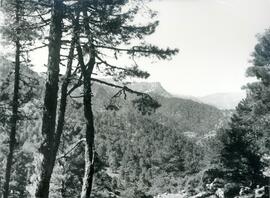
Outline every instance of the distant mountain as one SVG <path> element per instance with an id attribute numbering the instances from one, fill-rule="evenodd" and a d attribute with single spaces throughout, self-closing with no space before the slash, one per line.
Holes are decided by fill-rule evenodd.
<path id="1" fill-rule="evenodd" d="M 154 98 L 162 105 L 152 116 L 157 123 L 170 127 L 177 128 L 178 131 L 184 134 L 196 134 L 197 136 L 201 136 L 209 132 L 217 129 L 228 116 L 221 110 L 213 106 L 192 100 L 175 97 L 164 89 L 160 83 L 156 82 L 134 82 L 126 86 L 132 89 L 150 94 Z M 106 113 L 106 107 L 109 105 L 112 98 L 120 89 L 109 87 L 105 85 L 94 82 L 92 87 L 93 95 L 93 108 L 95 112 Z M 132 112 L 136 111 L 132 105 L 132 101 L 137 96 L 127 93 L 127 99 L 125 100 L 123 94 L 113 103 L 119 108 L 120 112 L 119 113 L 124 115 L 128 115 Z M 25 72 L 34 77 L 38 78 L 40 82 L 40 91 L 39 95 L 42 96 L 44 78 L 34 73 L 27 70 Z M 80 96 L 83 92 L 81 87 L 71 94 L 71 96 Z M 75 100 L 80 103 L 82 102 L 82 98 L 76 98 Z M 113 83 L 111 80 L 107 82 Z M 40 101 L 42 101 L 41 97 Z"/>
<path id="2" fill-rule="evenodd" d="M 198 100 L 204 103 L 212 105 L 220 109 L 234 109 L 237 105 L 245 96 L 246 95 L 245 92 L 232 92 L 230 93 L 218 93 L 205 96 L 198 98 Z"/>
<path id="3" fill-rule="evenodd" d="M 162 86 L 160 82 L 132 82 L 129 87 L 134 90 L 142 92 L 152 94 L 150 93 L 165 97 L 172 97 L 172 94 L 171 94 L 165 90 Z"/>
<path id="4" fill-rule="evenodd" d="M 191 95 L 177 94 L 173 94 L 173 97 L 179 98 L 192 100 L 196 102 L 202 102 L 198 99 L 199 98 Z"/>
<path id="5" fill-rule="evenodd" d="M 152 96 L 162 105 L 153 116 L 157 122 L 162 123 L 169 126 L 173 126 L 177 127 L 180 132 L 191 132 L 198 135 L 202 135 L 218 128 L 226 119 L 227 115 L 221 110 L 211 105 L 205 104 L 194 99 L 186 99 L 178 97 L 174 97 L 164 89 L 160 83 L 156 82 L 134 82 L 128 85 L 128 87 L 134 90 L 150 94 Z M 114 88 L 112 89 L 106 86 L 94 83 L 93 88 L 94 100 L 93 98 L 94 109 L 98 111 L 104 111 L 106 105 L 111 100 L 109 99 L 117 93 L 118 89 Z M 117 100 L 116 104 L 121 110 L 123 112 L 127 113 L 135 110 L 131 108 L 132 104 L 131 100 L 133 100 L 135 96 L 133 95 L 127 94 L 127 100 L 121 97 Z"/>
<path id="6" fill-rule="evenodd" d="M 126 86 L 132 89 L 137 91 L 146 93 L 151 94 L 157 95 L 165 97 L 173 97 L 173 95 L 163 88 L 163 87 L 160 82 L 127 82 L 129 83 L 124 83 L 125 87 Z M 122 86 L 123 84 L 122 82 L 117 82 L 110 78 L 100 78 L 100 80 L 102 80 L 106 82 L 111 83 L 113 84 Z M 104 85 L 105 89 L 109 88 L 110 90 L 110 88 L 105 86 Z M 95 84 L 98 85 L 98 83 Z M 94 88 L 95 90 L 95 87 Z"/>
<path id="7" fill-rule="evenodd" d="M 159 82 L 133 82 L 129 87 L 138 91 L 157 95 L 162 96 L 168 98 L 174 98 L 174 97 L 183 99 L 192 100 L 192 101 L 207 104 L 218 108 L 223 110 L 226 109 L 234 109 L 237 105 L 245 96 L 245 92 L 236 92 L 220 93 L 216 93 L 208 95 L 202 97 L 198 97 L 183 95 L 174 95 L 165 90 Z"/>

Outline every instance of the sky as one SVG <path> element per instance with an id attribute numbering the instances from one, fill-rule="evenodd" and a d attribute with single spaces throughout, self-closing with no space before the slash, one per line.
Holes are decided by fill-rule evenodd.
<path id="1" fill-rule="evenodd" d="M 173 94 L 184 95 L 201 96 L 215 93 L 230 92 L 240 92 L 242 86 L 253 79 L 247 79 L 245 73 L 246 69 L 250 64 L 251 54 L 257 41 L 255 36 L 259 33 L 263 33 L 265 29 L 270 28 L 270 0 L 156 0 L 149 6 L 159 12 L 158 19 L 160 20 L 160 24 L 155 34 L 148 39 L 157 45 L 174 47 L 179 48 L 180 53 L 170 61 L 163 61 L 144 67 L 152 74 L 148 81 L 160 81 L 164 88 Z"/>
<path id="2" fill-rule="evenodd" d="M 151 75 L 148 81 L 155 82 L 161 82 L 162 86 L 172 94 L 198 97 L 216 93 L 233 92 L 240 92 L 242 86 L 253 79 L 247 78 L 245 74 L 246 69 L 250 64 L 251 54 L 257 41 L 255 36 L 259 33 L 263 33 L 265 29 L 270 28 L 270 0 L 154 0 L 148 6 L 154 10 L 158 11 L 157 19 L 161 22 L 155 33 L 146 40 L 157 45 L 165 47 L 177 48 L 181 51 L 170 61 L 161 61 L 152 63 L 151 61 L 140 60 L 143 69 L 148 71 Z M 39 67 L 47 63 L 47 48 L 46 51 L 38 51 L 33 59 L 33 63 L 39 66 L 38 71 L 46 71 L 45 67 Z"/>

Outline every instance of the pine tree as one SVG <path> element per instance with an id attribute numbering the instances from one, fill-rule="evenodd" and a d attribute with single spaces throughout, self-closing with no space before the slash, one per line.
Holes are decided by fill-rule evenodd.
<path id="1" fill-rule="evenodd" d="M 10 182 L 11 184 L 9 189 L 13 191 L 13 195 L 20 191 L 22 193 L 26 194 L 26 187 L 30 175 L 27 175 L 27 170 L 31 163 L 32 157 L 27 150 L 24 149 L 25 143 L 30 142 L 35 133 L 31 133 L 34 131 L 29 131 L 29 127 L 36 118 L 36 107 L 35 102 L 40 94 L 39 79 L 36 73 L 23 64 L 22 63 L 20 70 L 20 76 L 23 76 L 23 79 L 20 79 L 19 105 L 18 110 L 18 117 L 16 131 L 16 143 L 15 148 L 13 153 L 14 159 L 12 165 L 12 171 L 10 177 Z M 3 154 L 7 156 L 8 152 L 8 133 L 11 127 L 9 120 L 12 114 L 10 106 L 12 104 L 14 80 L 15 76 L 12 67 L 12 63 L 6 64 L 10 66 L 8 73 L 2 73 L 6 78 L 1 82 L 0 91 L 1 89 L 0 100 L 1 108 L 3 108 L 1 123 L 1 155 Z M 4 170 L 1 170 L 1 174 L 5 172 Z"/>
<path id="2" fill-rule="evenodd" d="M 59 71 L 60 57 L 61 43 L 63 28 L 62 30 L 64 12 L 63 14 L 64 6 L 62 0 L 53 0 L 51 10 L 51 18 L 49 38 L 49 46 L 48 63 L 47 80 L 45 84 L 45 88 L 44 105 L 42 123 L 42 132 L 43 140 L 40 147 L 40 152 L 42 159 L 40 170 L 41 171 L 39 180 L 37 184 L 37 188 L 35 194 L 36 198 L 45 198 L 49 196 L 49 186 L 52 173 L 54 165 L 53 162 L 54 144 L 54 140 L 56 120 L 57 101 L 58 95 Z"/>
<path id="3" fill-rule="evenodd" d="M 31 10 L 32 8 L 28 2 L 23 0 L 12 0 L 10 1 L 5 1 L 1 3 L 2 11 L 5 15 L 5 19 L 4 26 L 1 30 L 2 35 L 6 40 L 6 45 L 11 45 L 15 46 L 14 60 L 14 83 L 12 93 L 13 93 L 11 105 L 12 107 L 12 112 L 10 118 L 10 123 L 9 146 L 9 152 L 7 158 L 5 176 L 5 183 L 3 189 L 3 197 L 6 198 L 9 196 L 9 186 L 11 175 L 14 156 L 15 148 L 18 143 L 16 139 L 16 135 L 18 126 L 17 126 L 19 119 L 20 115 L 19 108 L 22 103 L 27 101 L 22 101 L 22 97 L 20 97 L 20 83 L 23 82 L 23 83 L 27 82 L 21 79 L 21 64 L 28 64 L 27 55 L 25 51 L 30 42 L 31 43 L 37 35 L 37 30 L 33 30 L 30 28 L 33 24 L 29 22 L 29 18 L 27 18 L 27 12 Z"/>
<path id="4" fill-rule="evenodd" d="M 229 128 L 224 130 L 221 136 L 221 141 L 224 145 L 221 151 L 221 159 L 226 169 L 227 178 L 235 182 L 247 184 L 250 183 L 254 186 L 264 182 L 263 175 L 263 169 L 265 166 L 261 157 L 268 153 L 270 149 L 269 144 L 269 136 L 270 88 L 270 66 L 270 31 L 266 30 L 264 34 L 258 36 L 258 42 L 255 47 L 252 56 L 252 61 L 251 59 L 252 66 L 247 69 L 247 75 L 251 77 L 255 77 L 259 80 L 257 81 L 246 85 L 247 95 L 246 99 L 239 103 L 233 116 L 229 124 Z"/>
<path id="5" fill-rule="evenodd" d="M 256 77 L 259 81 L 253 83 L 249 83 L 246 87 L 249 95 L 253 100 L 253 105 L 254 117 L 256 117 L 257 127 L 254 131 L 258 136 L 262 137 L 259 142 L 262 149 L 262 152 L 266 153 L 270 153 L 270 148 L 269 123 L 269 114 L 270 110 L 269 106 L 270 102 L 270 78 L 269 74 L 270 66 L 270 30 L 268 29 L 262 34 L 258 36 L 258 42 L 255 47 L 254 51 L 252 55 L 252 61 L 251 59 L 252 66 L 248 68 L 247 72 L 248 76 Z"/>
<path id="6" fill-rule="evenodd" d="M 150 76 L 146 73 L 138 70 L 136 66 L 130 69 L 113 65 L 104 60 L 100 55 L 104 54 L 100 51 L 105 49 L 113 51 L 116 59 L 120 52 L 125 52 L 133 57 L 137 55 L 144 56 L 149 56 L 153 55 L 161 59 L 165 59 L 178 52 L 175 50 L 169 50 L 171 49 L 162 50 L 155 46 L 142 44 L 128 49 L 116 47 L 122 44 L 128 44 L 131 39 L 136 37 L 141 39 L 145 36 L 153 33 L 157 24 L 156 23 L 140 27 L 126 24 L 133 20 L 134 16 L 137 12 L 139 8 L 131 9 L 126 13 L 121 14 L 121 8 L 129 2 L 123 0 L 110 2 L 104 1 L 85 1 L 79 2 L 78 7 L 79 10 L 78 17 L 82 11 L 84 32 L 87 41 L 84 46 L 84 52 L 81 46 L 80 36 L 77 37 L 77 46 L 78 60 L 81 70 L 83 79 L 82 82 L 84 91 L 83 92 L 84 113 L 86 121 L 86 142 L 85 169 L 84 184 L 82 189 L 81 198 L 89 197 L 91 193 L 91 189 L 94 171 L 94 136 L 95 132 L 94 127 L 92 105 L 92 93 L 91 86 L 92 80 L 109 86 L 116 87 L 115 85 L 91 78 L 94 70 L 95 66 L 100 67 L 100 65 L 106 66 L 101 70 L 111 76 L 116 75 L 121 78 L 125 78 L 127 76 L 146 77 Z M 135 101 L 134 101 L 138 107 L 144 114 L 153 108 L 160 107 L 152 99 L 149 95 L 133 91 L 124 86 L 118 93 L 118 95 L 128 92 L 134 93 L 143 97 Z M 85 55 L 89 56 L 88 61 L 84 61 Z M 78 23 L 76 27 L 80 27 Z"/>
<path id="7" fill-rule="evenodd" d="M 263 166 L 261 162 L 261 156 L 257 142 L 257 138 L 254 133 L 253 129 L 254 123 L 250 101 L 248 99 L 244 99 L 237 107 L 236 112 L 233 116 L 229 124 L 229 128 L 224 130 L 221 140 L 223 144 L 223 147 L 221 151 L 221 161 L 224 166 L 225 170 L 225 174 L 228 180 L 234 182 L 246 185 L 252 185 L 253 187 L 257 184 L 263 183 L 263 179 L 262 170 Z"/>
<path id="8" fill-rule="evenodd" d="M 115 84 L 92 78 L 94 68 L 99 70 L 103 75 L 112 76 L 117 80 L 122 80 L 129 76 L 147 78 L 149 74 L 138 69 L 136 62 L 130 67 L 111 64 L 103 55 L 105 50 L 109 51 L 108 55 L 113 53 L 116 60 L 121 53 L 125 53 L 133 58 L 143 56 L 154 56 L 160 59 L 166 59 L 177 53 L 177 50 L 161 49 L 155 46 L 142 42 L 138 45 L 127 48 L 122 48 L 119 46 L 128 45 L 132 39 L 137 39 L 143 41 L 143 37 L 153 33 L 158 23 L 156 22 L 141 26 L 132 25 L 133 20 L 138 12 L 141 2 L 137 0 L 135 4 L 128 1 L 117 0 L 112 2 L 104 1 L 76 1 L 71 3 L 66 1 L 59 0 L 49 1 L 32 1 L 27 3 L 31 8 L 27 13 L 24 9 L 23 16 L 34 17 L 34 13 L 43 23 L 37 23 L 28 29 L 36 30 L 41 27 L 47 27 L 50 25 L 48 49 L 49 47 L 47 79 L 45 85 L 44 105 L 41 131 L 42 141 L 40 148 L 40 152 L 41 162 L 39 180 L 37 184 L 36 197 L 48 197 L 49 191 L 49 185 L 63 128 L 65 115 L 66 97 L 72 93 L 80 84 L 84 86 L 83 96 L 84 100 L 86 125 L 86 161 L 90 163 L 85 165 L 86 178 L 84 186 L 87 186 L 82 193 L 89 197 L 91 189 L 91 184 L 93 176 L 94 132 L 93 114 L 91 105 L 92 97 L 92 92 L 91 88 L 92 82 L 100 83 L 119 89 L 119 92 L 113 97 L 125 96 L 127 91 L 141 97 L 133 103 L 145 114 L 160 106 L 149 95 L 134 91 L 125 86 Z M 77 56 L 79 65 L 73 71 L 73 77 L 79 81 L 67 92 L 72 68 L 72 63 L 68 63 L 66 77 L 62 86 L 62 95 L 57 127 L 56 129 L 56 118 L 59 76 L 59 66 L 63 63 L 61 59 L 64 55 L 60 53 L 66 41 L 72 46 L 76 43 Z M 77 26 L 76 37 L 74 37 L 73 43 L 69 40 L 71 31 L 75 25 Z M 23 32 L 27 23 L 22 23 L 22 28 L 14 29 Z M 32 34 L 22 34 L 24 39 L 32 38 Z M 131 7 L 125 12 L 121 9 L 130 3 Z M 90 62 L 83 62 L 86 55 L 90 55 Z M 17 0 L 18 4 L 21 6 L 28 1 Z M 70 62 L 74 58 L 71 49 Z M 79 18 L 78 23 L 76 22 L 76 18 Z M 12 3 L 6 5 L 17 5 Z M 45 18 L 50 15 L 50 19 Z"/>

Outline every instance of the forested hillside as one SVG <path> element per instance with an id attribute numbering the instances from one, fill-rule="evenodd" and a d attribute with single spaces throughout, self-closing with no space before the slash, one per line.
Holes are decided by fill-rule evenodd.
<path id="1" fill-rule="evenodd" d="M 230 198 L 265 197 L 269 195 L 269 185 L 266 180 L 270 178 L 270 138 L 269 134 L 270 100 L 270 30 L 258 36 L 258 43 L 255 47 L 247 74 L 258 79 L 246 85 L 247 96 L 237 106 L 235 110 L 221 110 L 209 105 L 187 99 L 175 97 L 164 89 L 159 82 L 150 83 L 145 81 L 150 75 L 149 71 L 142 70 L 140 64 L 172 60 L 179 52 L 179 48 L 172 48 L 158 42 L 148 42 L 159 26 L 157 11 L 151 9 L 153 1 L 139 0 L 0 0 L 1 31 L 0 80 L 0 198 L 144 198 L 163 197 L 200 198 Z M 46 58 L 47 62 L 42 65 L 47 71 L 41 74 L 33 71 L 39 70 L 40 65 L 34 65 L 32 59 Z M 199 76 L 193 72 L 185 74 L 187 78 L 194 79 Z M 203 69 L 195 71 L 200 75 L 205 74 Z M 167 75 L 161 75 L 162 80 L 171 77 Z M 193 49 L 199 47 L 197 43 L 189 49 Z M 197 60 L 196 54 L 192 54 L 192 59 Z M 200 79 L 195 83 L 189 83 L 197 86 Z M 171 37 L 169 31 L 165 37 Z M 200 59 L 195 65 L 201 65 Z M 198 90 L 201 94 L 206 90 Z"/>
<path id="2" fill-rule="evenodd" d="M 114 194 L 124 197 L 132 197 L 139 192 L 143 194 L 154 195 L 166 192 L 178 192 L 186 179 L 185 176 L 197 173 L 206 165 L 205 158 L 205 147 L 197 142 L 202 136 L 217 130 L 226 119 L 225 113 L 214 107 L 179 98 L 165 97 L 156 92 L 152 94 L 162 106 L 152 115 L 143 115 L 135 109 L 132 102 L 133 96 L 128 95 L 126 100 L 120 96 L 114 104 L 118 104 L 118 109 L 106 109 L 113 94 L 117 93 L 117 89 L 109 89 L 104 85 L 93 84 L 93 94 L 95 98 L 94 107 L 96 134 L 96 147 L 97 169 L 94 192 L 103 197 L 108 197 Z M 58 162 L 56 166 L 52 180 L 53 197 L 65 196 L 72 197 L 80 193 L 80 187 L 82 183 L 82 177 L 84 170 L 84 149 L 83 126 L 84 120 L 82 116 L 83 106 L 80 98 L 69 98 L 67 107 L 66 124 L 64 131 L 64 137 L 61 142 Z M 40 92 L 25 103 L 22 109 L 29 114 L 30 120 L 22 121 L 19 129 L 18 148 L 15 166 L 23 172 L 13 173 L 11 187 L 14 196 L 21 194 L 26 197 L 34 194 L 34 190 L 37 166 L 39 161 L 38 146 L 41 140 L 39 132 L 41 125 L 41 115 L 37 113 L 42 103 L 41 99 L 43 94 L 42 88 L 45 80 L 36 73 L 26 68 L 22 74 L 39 82 L 32 88 Z M 5 80 L 2 86 L 1 98 L 8 88 L 3 85 L 9 85 L 12 78 L 5 78 L 9 73 L 1 69 L 1 75 Z M 4 157 L 7 148 L 5 143 L 7 139 L 7 132 L 1 132 L 2 140 L 1 156 Z M 79 94 L 79 90 L 73 94 Z M 26 87 L 21 87 L 26 91 Z"/>
<path id="3" fill-rule="evenodd" d="M 162 87 L 160 83 L 148 83 L 146 82 L 142 84 L 141 82 L 137 83 L 134 82 L 127 86 L 136 90 L 148 93 L 158 101 L 161 105 L 152 116 L 156 121 L 162 124 L 175 127 L 181 132 L 191 132 L 198 136 L 202 135 L 218 128 L 222 126 L 224 120 L 230 115 L 230 111 L 223 111 L 209 105 L 201 103 L 186 99 L 178 98 L 172 96 Z M 119 90 L 115 89 L 111 89 L 105 86 L 94 84 L 93 87 L 93 95 L 97 98 L 94 102 L 95 109 L 98 111 L 104 111 L 107 105 L 111 102 L 111 97 Z M 113 104 L 122 112 L 130 112 L 136 110 L 134 109 L 130 110 L 134 96 L 128 94 L 128 96 L 125 100 L 123 95 L 113 100 Z"/>

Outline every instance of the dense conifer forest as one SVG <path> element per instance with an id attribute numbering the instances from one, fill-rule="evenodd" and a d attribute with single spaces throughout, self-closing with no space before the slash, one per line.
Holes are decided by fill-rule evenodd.
<path id="1" fill-rule="evenodd" d="M 156 13 L 147 6 L 148 1 L 107 0 L 38 0 L 1 0 L 1 8 L 4 18 L 1 30 L 1 39 L 5 50 L 0 55 L 0 198 L 49 198 L 91 198 L 130 198 L 177 197 L 184 198 L 223 197 L 227 198 L 240 197 L 269 197 L 270 157 L 269 114 L 270 110 L 270 78 L 269 74 L 270 54 L 270 31 L 266 30 L 258 36 L 258 40 L 251 58 L 251 64 L 246 73 L 257 80 L 245 86 L 246 96 L 234 109 L 222 110 L 194 99 L 186 99 L 175 96 L 165 90 L 159 82 L 137 82 L 132 79 L 147 79 L 150 74 L 140 69 L 136 61 L 140 58 L 148 58 L 152 60 L 171 60 L 179 52 L 176 48 L 162 48 L 146 41 L 145 37 L 154 34 L 159 24 L 156 17 Z M 34 72 L 35 65 L 31 63 L 32 52 L 42 48 L 48 49 L 47 73 Z M 135 19 L 140 15 L 146 16 L 148 22 L 138 24 Z M 121 62 L 121 57 L 128 57 L 131 63 Z"/>

